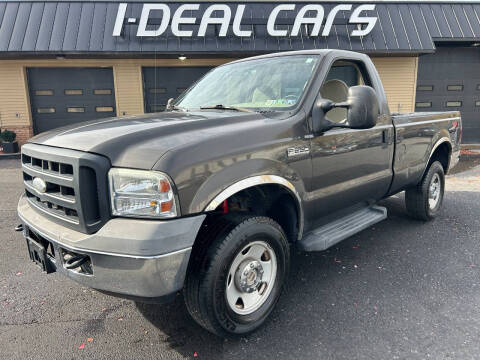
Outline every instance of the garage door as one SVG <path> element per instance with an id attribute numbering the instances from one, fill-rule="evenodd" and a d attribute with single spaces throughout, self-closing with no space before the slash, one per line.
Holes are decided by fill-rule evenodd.
<path id="1" fill-rule="evenodd" d="M 460 111 L 463 119 L 463 143 L 480 143 L 480 49 L 476 47 L 460 48 L 439 47 L 434 54 L 420 56 L 417 84 L 416 101 L 416 111 L 443 111 L 456 110 Z"/>
<path id="2" fill-rule="evenodd" d="M 212 67 L 143 67 L 142 71 L 143 73 L 145 112 L 158 112 L 164 110 L 169 98 L 177 98 L 183 91 L 209 71 Z"/>
<path id="3" fill-rule="evenodd" d="M 30 93 L 30 98 L 35 134 L 62 126 L 93 119 L 116 116 L 113 74 L 112 68 L 27 68 Z"/>

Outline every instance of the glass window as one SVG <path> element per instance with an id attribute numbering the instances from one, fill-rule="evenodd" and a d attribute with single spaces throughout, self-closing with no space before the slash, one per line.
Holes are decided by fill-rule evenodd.
<path id="1" fill-rule="evenodd" d="M 85 112 L 85 108 L 83 107 L 68 107 L 67 110 L 68 113 L 83 113 Z"/>
<path id="2" fill-rule="evenodd" d="M 112 90 L 110 89 L 94 89 L 94 95 L 110 95 L 112 94 Z"/>
<path id="3" fill-rule="evenodd" d="M 153 104 L 151 105 L 150 106 L 151 112 L 161 112 L 165 110 L 166 105 L 164 104 Z"/>
<path id="4" fill-rule="evenodd" d="M 35 90 L 35 95 L 40 96 L 52 96 L 54 94 L 53 90 Z"/>
<path id="5" fill-rule="evenodd" d="M 448 85 L 447 88 L 448 91 L 463 91 L 463 85 Z"/>
<path id="6" fill-rule="evenodd" d="M 152 88 L 148 90 L 150 91 L 149 92 L 153 94 L 162 94 L 166 93 L 166 89 L 164 88 Z"/>
<path id="7" fill-rule="evenodd" d="M 101 107 L 96 107 L 96 112 L 113 112 L 113 107 L 109 106 L 99 106 Z"/>
<path id="8" fill-rule="evenodd" d="M 320 91 L 322 98 L 330 100 L 336 103 L 346 101 L 348 96 L 348 89 L 353 86 L 362 85 L 370 85 L 370 80 L 367 73 L 361 70 L 361 68 L 354 62 L 340 60 L 335 62 L 331 68 L 322 86 Z M 343 123 L 347 118 L 347 109 L 343 108 L 335 108 L 326 113 L 326 118 L 331 121 Z"/>
<path id="9" fill-rule="evenodd" d="M 417 87 L 417 91 L 433 91 L 433 85 L 418 85 Z"/>
<path id="10" fill-rule="evenodd" d="M 302 97 L 320 58 L 320 55 L 292 55 L 290 56 L 280 56 L 254 60 L 241 61 L 218 67 L 209 72 L 198 82 L 181 96 L 174 105 L 185 108 L 198 108 L 219 105 L 260 110 L 279 111 L 293 109 Z"/>
<path id="11" fill-rule="evenodd" d="M 42 113 L 40 114 L 49 113 L 55 113 L 55 108 L 51 107 L 52 108 L 37 108 L 37 113 Z"/>
<path id="12" fill-rule="evenodd" d="M 447 101 L 446 104 L 447 107 L 460 107 L 462 106 L 462 102 L 460 101 Z"/>
<path id="13" fill-rule="evenodd" d="M 417 108 L 427 108 L 432 107 L 432 102 L 417 102 L 416 105 Z"/>
<path id="14" fill-rule="evenodd" d="M 81 89 L 65 89 L 64 91 L 65 95 L 83 95 L 83 90 Z"/>
<path id="15" fill-rule="evenodd" d="M 336 79 L 343 81 L 349 87 L 359 85 L 370 85 L 370 81 L 367 77 L 367 74 L 362 72 L 360 68 L 355 63 L 346 61 L 336 61 L 333 65 L 329 72 L 325 81 Z"/>
<path id="16" fill-rule="evenodd" d="M 475 103 L 476 108 L 477 107 L 480 107 L 480 100 L 477 100 Z"/>

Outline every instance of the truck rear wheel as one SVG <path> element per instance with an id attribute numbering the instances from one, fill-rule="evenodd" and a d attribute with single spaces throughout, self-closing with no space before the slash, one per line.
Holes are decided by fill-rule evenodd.
<path id="1" fill-rule="evenodd" d="M 273 309 L 279 297 L 288 273 L 290 258 L 288 241 L 281 227 L 272 219 L 265 217 L 247 217 L 217 237 L 211 244 L 203 259 L 190 267 L 185 286 L 185 299 L 187 308 L 194 319 L 207 330 L 220 336 L 249 333 L 261 326 Z"/>
<path id="2" fill-rule="evenodd" d="M 413 218 L 426 221 L 434 218 L 438 213 L 441 207 L 443 200 L 445 185 L 445 179 L 443 167 L 439 161 L 435 161 L 430 166 L 422 180 L 418 185 L 407 190 L 405 196 L 407 211 Z"/>

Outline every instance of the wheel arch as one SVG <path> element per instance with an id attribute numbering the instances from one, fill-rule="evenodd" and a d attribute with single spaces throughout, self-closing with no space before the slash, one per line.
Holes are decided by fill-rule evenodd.
<path id="1" fill-rule="evenodd" d="M 226 200 L 247 190 L 256 190 L 261 191 L 262 188 L 268 186 L 272 189 L 278 188 L 279 190 L 283 190 L 283 194 L 288 194 L 291 202 L 295 205 L 296 219 L 298 226 L 298 232 L 295 240 L 299 240 L 303 234 L 304 220 L 304 216 L 301 197 L 295 186 L 288 180 L 278 175 L 256 175 L 241 180 L 229 186 L 215 196 L 204 209 L 205 212 L 214 212 Z M 280 200 L 282 195 L 280 195 L 277 200 Z"/>
<path id="2" fill-rule="evenodd" d="M 432 162 L 437 160 L 441 163 L 444 169 L 446 175 L 450 166 L 451 159 L 451 155 L 453 150 L 451 142 L 448 137 L 442 137 L 436 142 L 432 148 L 428 161 L 422 174 L 422 179 Z"/>

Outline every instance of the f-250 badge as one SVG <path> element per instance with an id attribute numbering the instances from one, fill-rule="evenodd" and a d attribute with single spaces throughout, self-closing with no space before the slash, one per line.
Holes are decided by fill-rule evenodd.
<path id="1" fill-rule="evenodd" d="M 289 157 L 307 154 L 311 151 L 310 150 L 308 146 L 298 146 L 296 147 L 292 147 L 287 149 L 287 156 Z"/>

